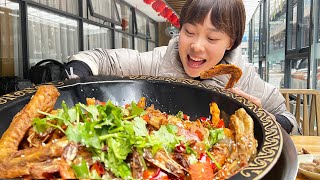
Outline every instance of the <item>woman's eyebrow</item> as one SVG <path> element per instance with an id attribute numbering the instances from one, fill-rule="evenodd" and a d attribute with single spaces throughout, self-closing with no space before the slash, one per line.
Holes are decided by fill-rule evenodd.
<path id="1" fill-rule="evenodd" d="M 215 32 L 219 32 L 221 31 L 216 28 L 214 27 L 209 27 L 209 31 Z"/>

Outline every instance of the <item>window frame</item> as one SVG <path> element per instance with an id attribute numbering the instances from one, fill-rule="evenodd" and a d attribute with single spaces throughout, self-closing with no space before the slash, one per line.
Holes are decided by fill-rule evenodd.
<path id="1" fill-rule="evenodd" d="M 155 43 L 156 47 L 159 45 L 157 32 L 155 39 L 151 39 L 150 32 L 149 23 L 156 23 L 156 30 L 158 26 L 157 22 L 139 10 L 123 0 L 113 0 L 115 8 L 117 12 L 116 16 L 118 17 L 119 22 L 113 20 L 109 18 L 104 17 L 100 17 L 98 14 L 93 11 L 93 15 L 91 13 L 89 9 L 90 4 L 88 2 L 92 0 L 78 0 L 78 14 L 74 14 L 55 8 L 34 1 L 28 0 L 9 0 L 19 4 L 20 14 L 20 32 L 18 32 L 21 37 L 21 52 L 23 72 L 19 74 L 19 77 L 23 77 L 24 79 L 28 78 L 29 65 L 28 42 L 28 16 L 27 7 L 31 5 L 36 8 L 47 11 L 49 13 L 54 13 L 58 15 L 64 16 L 78 22 L 78 47 L 79 51 L 84 51 L 84 33 L 83 24 L 85 23 L 90 24 L 101 27 L 111 29 L 113 39 L 111 41 L 113 49 L 115 46 L 115 42 L 114 33 L 118 31 L 124 34 L 130 35 L 132 37 L 131 46 L 134 50 L 134 38 L 136 37 L 144 39 L 146 41 L 147 51 L 148 49 L 148 42 Z M 146 35 L 135 33 L 136 32 L 134 24 L 137 24 L 134 18 L 132 21 L 133 25 L 132 32 L 127 32 L 116 29 L 114 25 L 121 25 L 120 16 L 117 8 L 116 7 L 116 3 L 120 3 L 129 6 L 133 16 L 135 16 L 135 13 L 138 12 L 144 16 L 147 20 L 147 30 Z M 97 22 L 93 20 L 89 19 L 89 15 L 93 16 L 98 16 L 98 19 L 102 18 L 105 22 Z M 88 17 L 84 17 L 84 11 L 87 11 Z M 108 21 L 110 23 L 104 23 Z"/>
<path id="2" fill-rule="evenodd" d="M 115 10 L 117 20 L 114 20 L 112 19 L 99 14 L 94 11 L 92 0 L 87 0 L 87 5 L 91 16 L 95 17 L 99 19 L 104 20 L 111 23 L 121 26 L 120 16 L 118 10 L 118 8 L 116 6 L 116 1 L 118 0 L 111 0 L 111 3 L 113 7 Z"/>

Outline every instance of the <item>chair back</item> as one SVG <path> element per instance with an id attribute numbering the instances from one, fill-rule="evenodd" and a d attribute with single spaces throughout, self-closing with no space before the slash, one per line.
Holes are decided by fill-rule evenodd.
<path id="1" fill-rule="evenodd" d="M 280 89 L 280 91 L 284 97 L 286 101 L 286 106 L 288 110 L 289 111 L 295 115 L 298 124 L 302 129 L 302 131 L 303 135 L 308 136 L 320 136 L 320 91 L 316 90 L 308 89 Z"/>

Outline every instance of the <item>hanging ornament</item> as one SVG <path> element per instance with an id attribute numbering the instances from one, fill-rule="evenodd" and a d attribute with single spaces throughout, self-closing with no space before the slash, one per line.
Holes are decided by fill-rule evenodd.
<path id="1" fill-rule="evenodd" d="M 168 21 L 172 23 L 173 23 L 178 20 L 178 18 L 174 13 L 169 17 L 167 19 Z"/>
<path id="2" fill-rule="evenodd" d="M 173 12 L 170 8 L 166 7 L 165 7 L 163 11 L 160 12 L 160 14 L 162 17 L 167 18 L 171 16 Z"/>
<path id="3" fill-rule="evenodd" d="M 176 20 L 173 24 L 172 22 L 172 25 L 179 29 L 180 27 L 180 23 L 178 19 L 177 22 Z"/>
<path id="4" fill-rule="evenodd" d="M 156 0 L 143 0 L 146 4 L 150 4 L 154 2 Z"/>
<path id="5" fill-rule="evenodd" d="M 157 0 L 152 4 L 152 8 L 157 12 L 162 12 L 166 6 L 166 4 L 161 0 Z"/>

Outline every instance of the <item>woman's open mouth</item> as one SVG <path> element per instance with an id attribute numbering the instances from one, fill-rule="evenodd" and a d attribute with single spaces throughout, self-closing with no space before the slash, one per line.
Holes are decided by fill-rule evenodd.
<path id="1" fill-rule="evenodd" d="M 200 66 L 206 62 L 206 60 L 204 59 L 199 58 L 195 57 L 191 57 L 190 55 L 187 55 L 187 65 L 191 68 L 199 68 Z"/>

